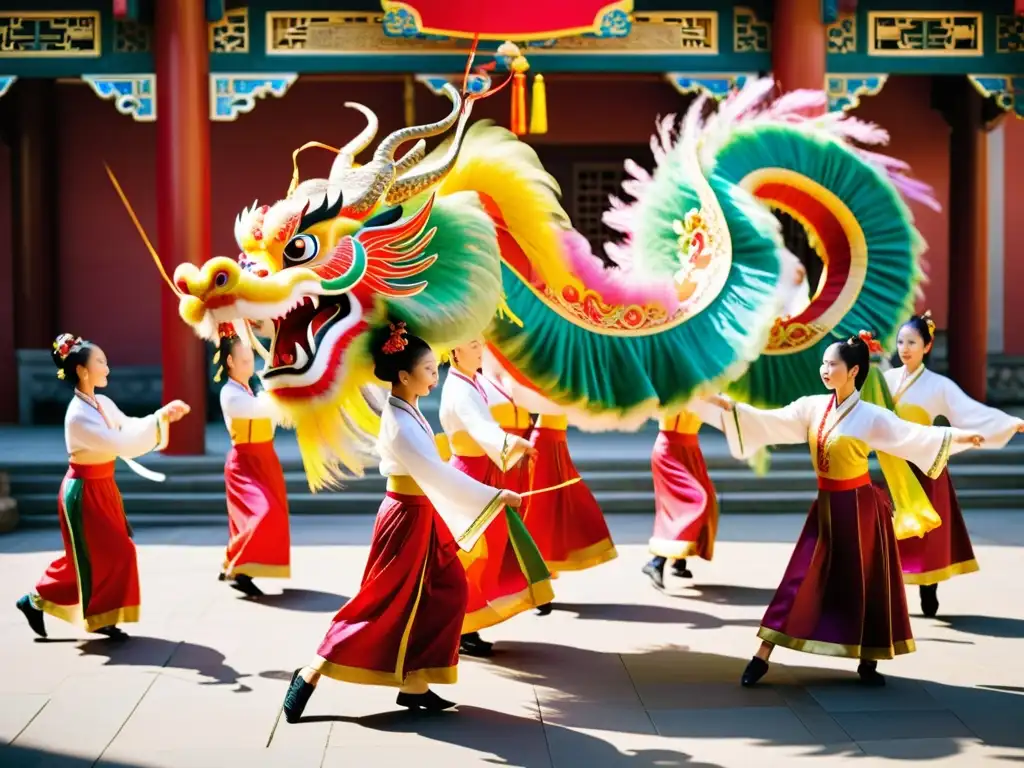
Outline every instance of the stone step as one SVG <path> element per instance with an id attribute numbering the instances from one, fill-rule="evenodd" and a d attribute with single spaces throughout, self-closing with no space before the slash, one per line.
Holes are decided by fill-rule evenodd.
<path id="1" fill-rule="evenodd" d="M 194 516 L 223 517 L 225 513 L 225 500 L 223 492 L 183 493 L 172 494 L 151 492 L 124 494 L 125 510 L 134 524 L 146 524 L 161 517 L 186 513 Z M 813 486 L 802 490 L 775 491 L 768 493 L 761 491 L 721 491 L 718 496 L 722 514 L 790 513 L 806 511 L 816 495 Z M 298 515 L 348 514 L 373 514 L 378 507 L 382 496 L 380 492 L 351 491 L 331 494 L 298 493 L 289 495 L 290 513 Z M 653 490 L 608 490 L 595 492 L 595 496 L 605 513 L 652 514 L 654 502 Z M 964 489 L 957 494 L 964 509 L 1019 509 L 1024 501 L 1024 493 L 1014 489 Z M 22 526 L 53 526 L 57 525 L 55 493 L 27 495 L 17 500 Z"/>
<path id="2" fill-rule="evenodd" d="M 774 469 L 760 477 L 748 469 L 735 467 L 728 469 L 711 469 L 710 474 L 715 487 L 732 491 L 771 492 L 793 490 L 803 490 L 814 485 L 814 473 L 806 466 L 800 469 Z M 162 492 L 169 494 L 192 493 L 223 493 L 224 479 L 222 471 L 169 476 L 166 482 L 158 486 L 129 472 L 121 472 L 117 478 L 122 494 Z M 1011 466 L 956 466 L 954 473 L 957 488 L 962 490 L 971 488 L 1016 489 L 1021 485 L 1019 468 Z M 653 487 L 650 469 L 644 466 L 613 471 L 583 469 L 582 475 L 593 491 L 649 490 Z M 36 494 L 56 493 L 61 477 L 53 473 L 37 474 L 15 474 L 11 495 L 20 498 Z M 374 473 L 347 481 L 341 491 L 324 491 L 327 495 L 352 492 L 383 493 L 384 479 Z M 305 476 L 300 470 L 284 473 L 289 496 L 310 492 Z"/>

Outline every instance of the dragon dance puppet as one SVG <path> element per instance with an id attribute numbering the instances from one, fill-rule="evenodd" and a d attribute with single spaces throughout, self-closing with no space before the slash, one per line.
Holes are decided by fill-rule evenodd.
<path id="1" fill-rule="evenodd" d="M 487 121 L 468 126 L 471 104 L 449 85 L 452 112 L 438 123 L 400 129 L 379 142 L 369 163 L 354 168 L 354 158 L 374 140 L 378 120 L 368 108 L 350 103 L 368 119 L 368 127 L 340 150 L 327 179 L 294 180 L 285 198 L 269 206 L 252 205 L 237 217 L 235 233 L 241 252 L 237 260 L 218 256 L 200 267 L 183 263 L 174 273 L 182 318 L 204 338 L 215 340 L 219 323 L 273 320 L 273 338 L 264 355 L 263 383 L 286 423 L 295 427 L 310 485 L 315 489 L 362 465 L 360 449 L 376 431 L 375 415 L 363 391 L 374 380 L 367 342 L 374 327 L 398 320 L 438 350 L 485 332 L 491 360 L 512 383 L 517 402 L 539 413 L 562 413 L 581 428 L 634 428 L 650 418 L 678 411 L 695 397 L 738 380 L 762 352 L 791 292 L 795 259 L 784 247 L 779 224 L 749 182 L 752 173 L 770 169 L 790 180 L 806 175 L 806 157 L 832 153 L 820 166 L 856 170 L 894 201 L 887 210 L 905 213 L 890 180 L 825 127 L 785 122 L 702 120 L 703 103 L 694 106 L 681 122 L 677 141 L 667 142 L 653 177 L 643 181 L 641 199 L 617 212 L 629 219 L 628 266 L 605 269 L 581 236 L 570 228 L 553 179 L 543 170 L 532 148 Z M 426 157 L 424 139 L 450 132 L 454 134 Z M 912 261 L 912 239 L 908 233 L 900 257 Z M 417 142 L 399 157 L 401 144 Z M 905 214 L 892 228 L 907 227 Z"/>

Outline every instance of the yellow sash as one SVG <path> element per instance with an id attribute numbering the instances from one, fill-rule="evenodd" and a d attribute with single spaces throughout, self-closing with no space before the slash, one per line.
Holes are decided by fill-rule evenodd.
<path id="1" fill-rule="evenodd" d="M 392 493 L 409 496 L 423 496 L 425 495 L 420 487 L 411 476 L 398 475 L 387 477 L 387 490 Z"/>
<path id="2" fill-rule="evenodd" d="M 540 414 L 538 421 L 538 428 L 563 431 L 567 430 L 568 424 L 567 416 L 562 415 L 554 415 Z"/>
<path id="3" fill-rule="evenodd" d="M 258 419 L 231 419 L 230 424 L 230 436 L 233 444 L 263 443 L 272 441 L 274 433 L 273 422 L 269 419 L 262 418 Z"/>
<path id="4" fill-rule="evenodd" d="M 450 436 L 449 440 L 452 453 L 456 456 L 467 458 L 484 457 L 486 453 L 473 439 L 468 432 L 460 431 Z"/>

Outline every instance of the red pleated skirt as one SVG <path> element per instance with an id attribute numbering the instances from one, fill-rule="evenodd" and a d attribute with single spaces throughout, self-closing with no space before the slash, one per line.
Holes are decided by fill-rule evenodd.
<path id="1" fill-rule="evenodd" d="M 61 486 L 58 502 L 64 554 L 52 562 L 37 585 L 33 599 L 37 607 L 58 618 L 71 622 L 83 621 L 88 631 L 122 623 L 138 621 L 140 609 L 140 591 L 136 552 L 120 494 L 114 478 L 114 462 L 97 465 L 71 464 Z"/>
<path id="2" fill-rule="evenodd" d="M 458 547 L 427 497 L 402 495 L 389 492 L 378 510 L 370 551 L 360 590 L 337 613 L 318 651 L 317 670 L 328 677 L 348 682 L 374 685 L 401 686 L 420 679 L 426 683 L 447 684 L 456 682 L 459 645 L 467 599 L 466 575 L 457 555 Z"/>
<path id="3" fill-rule="evenodd" d="M 580 481 L 569 486 L 529 498 L 524 517 L 524 522 L 537 545 L 548 567 L 554 572 L 584 570 L 614 559 L 617 553 L 602 511 L 592 493 L 584 482 Z M 540 427 L 533 431 L 531 443 L 537 452 L 530 487 L 540 489 L 553 487 L 580 476 L 569 453 L 565 430 Z"/>
<path id="4" fill-rule="evenodd" d="M 905 584 L 926 585 L 935 584 L 953 577 L 979 570 L 969 535 L 949 472 L 945 469 L 937 479 L 929 479 L 917 466 L 910 464 L 913 471 L 941 520 L 941 525 L 923 536 L 899 540 L 899 550 Z"/>
<path id="5" fill-rule="evenodd" d="M 758 634 L 761 639 L 801 652 L 873 660 L 887 659 L 915 651 L 888 496 L 884 491 L 868 483 L 852 489 L 838 490 L 819 489 L 818 499 L 813 504 L 786 571 L 774 597 L 765 614 Z"/>
<path id="6" fill-rule="evenodd" d="M 503 514 L 489 525 L 470 552 L 460 552 L 459 556 L 465 568 L 469 594 L 463 633 L 470 633 L 495 625 L 531 608 L 546 604 L 554 598 L 549 578 L 533 583 L 511 539 L 507 521 Z M 504 482 L 514 483 L 519 475 L 504 473 L 487 457 L 469 457 L 451 456 L 450 465 L 482 483 L 499 488 L 505 488 Z M 520 546 L 536 547 L 535 542 L 520 542 Z M 521 484 L 512 490 L 525 490 Z M 528 462 L 525 457 L 520 463 Z"/>
<path id="7" fill-rule="evenodd" d="M 223 568 L 226 579 L 240 576 L 286 578 L 290 576 L 290 529 L 286 485 L 281 465 L 272 442 L 234 445 L 228 453 L 224 470 L 228 511 L 229 537 Z"/>
<path id="8" fill-rule="evenodd" d="M 656 441 L 651 460 L 655 495 L 655 516 L 653 533 L 649 543 L 651 553 L 665 558 L 680 559 L 695 556 L 708 560 L 712 560 L 718 524 L 718 506 L 716 494 L 696 434 L 661 431 Z"/>

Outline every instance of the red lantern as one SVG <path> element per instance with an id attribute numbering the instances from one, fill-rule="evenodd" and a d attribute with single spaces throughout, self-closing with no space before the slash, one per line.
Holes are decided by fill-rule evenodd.
<path id="1" fill-rule="evenodd" d="M 573 0 L 569 2 L 552 2 L 548 0 L 518 0 L 506 2 L 481 2 L 477 0 L 381 0 L 384 11 L 411 19 L 420 33 L 462 38 L 472 38 L 477 35 L 484 40 L 539 40 L 590 33 L 601 34 L 616 25 L 628 25 L 628 15 L 633 11 L 633 0 Z"/>

